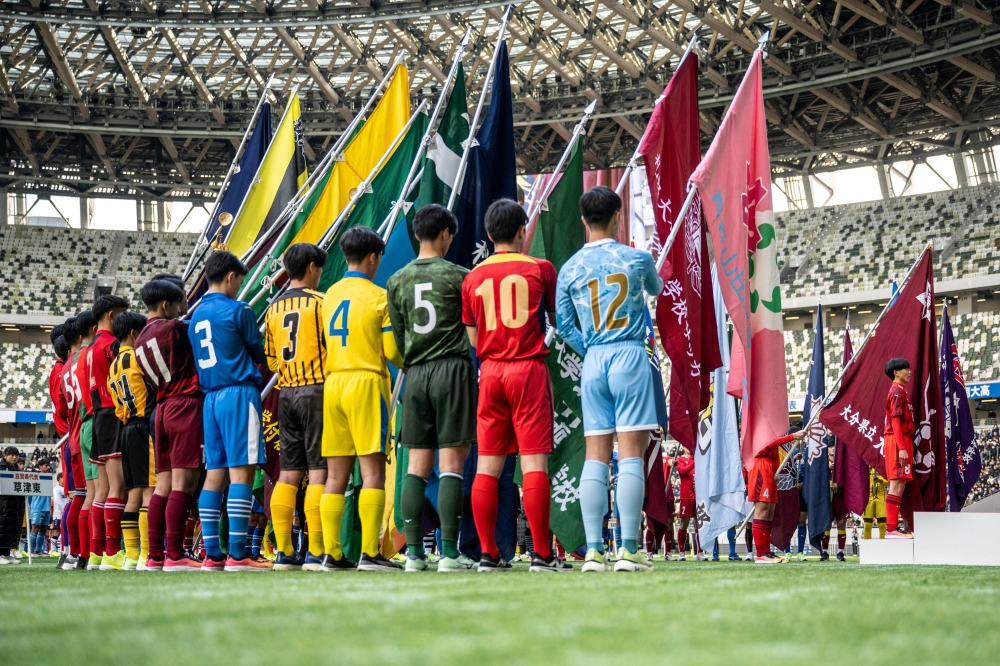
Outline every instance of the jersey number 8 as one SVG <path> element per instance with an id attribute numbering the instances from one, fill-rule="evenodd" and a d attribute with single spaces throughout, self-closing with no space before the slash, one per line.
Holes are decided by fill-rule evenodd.
<path id="1" fill-rule="evenodd" d="M 509 329 L 516 329 L 525 325 L 529 317 L 528 283 L 524 277 L 518 274 L 506 275 L 500 282 L 499 289 L 499 313 L 501 322 Z M 487 331 L 494 331 L 497 327 L 497 310 L 494 299 L 494 281 L 492 277 L 484 280 L 474 293 L 482 298 Z"/>

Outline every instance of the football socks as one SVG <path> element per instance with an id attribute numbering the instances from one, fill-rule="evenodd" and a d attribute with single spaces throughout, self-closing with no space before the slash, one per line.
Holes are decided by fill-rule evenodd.
<path id="1" fill-rule="evenodd" d="M 322 530 L 325 552 L 335 560 L 341 560 L 344 556 L 340 542 L 341 525 L 345 504 L 345 496 L 341 494 L 323 493 L 320 502 L 320 512 L 322 524 Z"/>
<path id="2" fill-rule="evenodd" d="M 482 552 L 487 554 L 494 558 L 499 557 L 499 551 L 495 539 L 495 532 L 498 509 L 498 478 L 484 474 L 477 474 L 474 479 L 471 496 L 473 516 Z"/>
<path id="3" fill-rule="evenodd" d="M 756 553 L 757 557 L 762 557 L 770 554 L 770 541 L 772 526 L 772 521 L 766 520 L 753 519 L 752 524 L 753 539 L 756 546 Z"/>
<path id="4" fill-rule="evenodd" d="M 523 495 L 522 499 L 526 516 L 533 535 L 537 535 L 533 545 L 536 554 L 546 560 L 551 559 L 551 542 L 549 538 L 551 496 L 549 479 L 546 471 L 534 471 L 523 474 Z"/>
<path id="5" fill-rule="evenodd" d="M 89 509 L 80 509 L 78 520 L 79 550 L 79 557 L 88 559 L 91 551 Z"/>
<path id="6" fill-rule="evenodd" d="M 113 556 L 120 550 L 122 538 L 122 528 L 121 521 L 125 506 L 125 500 L 110 497 L 105 500 L 104 507 L 105 537 L 105 553 L 109 556 Z"/>
<path id="7" fill-rule="evenodd" d="M 887 519 L 883 518 L 877 518 L 878 528 L 880 536 L 880 539 L 884 539 L 887 529 Z"/>
<path id="8" fill-rule="evenodd" d="M 166 554 L 172 559 L 180 559 L 184 554 L 184 538 L 192 501 L 192 496 L 184 492 L 178 491 L 171 491 L 166 501 L 165 510 L 165 528 Z M 221 509 L 221 494 L 219 502 L 216 506 L 217 511 Z M 216 528 L 216 544 L 218 544 L 218 528 Z M 214 521 L 218 523 L 219 518 L 217 514 Z M 163 543 L 161 538 L 158 543 Z"/>
<path id="9" fill-rule="evenodd" d="M 69 539 L 69 551 L 71 555 L 78 556 L 81 551 L 80 528 L 80 515 L 82 507 L 86 497 L 85 491 L 77 491 L 70 505 L 66 521 Z"/>
<path id="10" fill-rule="evenodd" d="M 362 553 L 366 554 L 373 558 L 379 555 L 379 546 L 381 526 L 384 511 L 386 495 L 384 489 L 362 488 L 358 494 L 358 511 L 362 527 Z"/>
<path id="11" fill-rule="evenodd" d="M 265 528 L 263 527 L 256 527 L 251 532 L 251 543 L 250 548 L 251 556 L 255 559 L 260 556 L 263 543 Z"/>
<path id="12" fill-rule="evenodd" d="M 246 548 L 246 539 L 237 536 L 247 534 L 253 499 L 251 485 L 247 484 L 231 483 L 229 489 L 226 505 L 229 525 L 229 533 L 232 537 L 229 545 L 229 556 L 238 561 L 247 557 Z"/>
<path id="13" fill-rule="evenodd" d="M 296 501 L 297 486 L 279 482 L 274 485 L 270 503 L 273 528 L 277 549 L 286 555 L 293 555 L 292 527 Z"/>
<path id="14" fill-rule="evenodd" d="M 407 474 L 404 479 L 401 494 L 401 511 L 404 522 L 404 531 L 407 544 L 408 554 L 411 559 L 420 559 L 425 555 L 422 540 L 422 520 L 425 503 L 425 492 L 428 481 L 418 475 Z M 442 492 L 440 486 L 438 498 L 440 502 Z"/>
<path id="15" fill-rule="evenodd" d="M 797 536 L 798 540 L 797 547 L 797 553 L 803 553 L 807 534 L 807 525 L 799 525 L 797 529 Z"/>
<path id="16" fill-rule="evenodd" d="M 891 494 L 887 494 L 886 499 L 886 515 L 887 529 L 890 531 L 898 531 L 898 521 L 901 504 L 901 497 Z"/>
<path id="17" fill-rule="evenodd" d="M 583 467 L 580 484 L 580 502 L 588 549 L 594 549 L 603 554 L 605 550 L 603 535 L 604 518 L 608 509 L 609 472 L 608 465 L 596 460 L 586 460 Z"/>
<path id="18" fill-rule="evenodd" d="M 149 502 L 147 518 L 148 522 L 149 556 L 156 560 L 162 560 L 164 556 L 166 525 L 166 511 L 168 507 L 168 498 L 154 493 Z"/>
<path id="19" fill-rule="evenodd" d="M 304 510 L 309 539 L 308 538 L 309 553 L 316 557 L 321 557 L 325 553 L 322 524 L 320 512 L 320 504 L 324 489 L 324 484 L 311 484 L 306 487 L 304 502 Z"/>
<path id="20" fill-rule="evenodd" d="M 841 553 L 843 552 L 846 545 L 846 541 L 847 535 L 846 530 L 842 530 L 838 529 L 837 544 L 838 552 Z"/>
<path id="21" fill-rule="evenodd" d="M 138 525 L 140 544 L 140 551 L 139 562 L 144 563 L 148 557 L 149 551 L 148 507 L 140 507 L 138 514 Z"/>
<path id="22" fill-rule="evenodd" d="M 139 530 L 139 512 L 122 512 L 120 522 L 121 530 L 125 548 L 126 555 L 129 559 L 138 561 L 140 549 L 139 546 L 140 539 Z"/>
<path id="23" fill-rule="evenodd" d="M 91 506 L 90 511 L 90 536 L 91 544 L 90 549 L 91 553 L 99 556 L 103 556 L 105 551 L 106 541 L 105 530 L 104 507 L 103 503 L 94 502 Z"/>
<path id="24" fill-rule="evenodd" d="M 630 553 L 637 553 L 637 540 L 642 513 L 642 508 L 645 491 L 645 468 L 643 458 L 639 457 L 634 457 L 619 460 L 619 471 L 616 497 L 619 510 L 623 547 Z"/>
<path id="25" fill-rule="evenodd" d="M 873 520 L 869 518 L 864 518 L 863 537 L 866 540 L 871 539 L 872 533 L 872 526 Z"/>
<path id="26" fill-rule="evenodd" d="M 222 501 L 222 494 L 214 491 L 203 489 L 199 497 L 199 514 L 202 525 L 204 547 L 207 554 L 215 559 L 221 559 L 223 555 L 220 545 L 219 533 Z"/>
<path id="27" fill-rule="evenodd" d="M 446 557 L 454 559 L 459 557 L 458 545 L 459 535 L 459 528 L 461 520 L 464 500 L 463 494 L 464 480 L 461 474 L 446 472 L 440 475 L 438 490 L 438 510 L 441 524 L 442 554 Z M 524 491 L 527 492 L 527 484 Z"/>
<path id="28" fill-rule="evenodd" d="M 729 546 L 729 553 L 730 557 L 736 557 L 736 528 L 734 527 L 727 530 L 727 538 Z"/>
<path id="29" fill-rule="evenodd" d="M 830 530 L 826 530 L 823 535 L 821 539 L 821 550 L 825 552 L 829 550 Z"/>

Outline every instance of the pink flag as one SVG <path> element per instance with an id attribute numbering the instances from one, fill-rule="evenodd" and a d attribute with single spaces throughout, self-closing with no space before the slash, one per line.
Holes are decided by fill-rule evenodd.
<path id="1" fill-rule="evenodd" d="M 708 250 L 700 201 L 696 197 L 685 218 L 661 272 L 665 288 L 657 299 L 656 322 L 664 348 L 671 361 L 669 433 L 693 454 L 697 440 L 700 414 L 709 404 L 712 374 L 722 363 L 719 348 Z M 647 177 L 654 206 L 656 240 L 654 250 L 667 238 L 687 193 L 687 183 L 700 158 L 700 139 L 698 113 L 698 56 L 692 52 L 674 73 L 646 128 L 638 150 L 644 157 Z"/>
<path id="2" fill-rule="evenodd" d="M 788 404 L 779 273 L 775 233 L 765 115 L 761 78 L 762 52 L 754 51 L 751 63 L 730 107 L 704 159 L 691 176 L 704 203 L 708 227 L 711 234 L 723 297 L 734 328 L 728 393 L 742 399 L 741 449 L 744 466 L 750 469 L 755 455 L 788 430 Z"/>

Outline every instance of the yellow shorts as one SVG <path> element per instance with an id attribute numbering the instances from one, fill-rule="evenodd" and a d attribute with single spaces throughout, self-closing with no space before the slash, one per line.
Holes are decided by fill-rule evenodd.
<path id="1" fill-rule="evenodd" d="M 373 372 L 360 371 L 356 372 L 335 372 L 327 376 L 324 386 L 324 414 L 322 452 L 323 457 L 365 455 L 385 452 L 388 429 L 388 405 L 390 401 L 389 378 Z"/>
<path id="2" fill-rule="evenodd" d="M 883 499 L 871 498 L 866 507 L 862 517 L 865 519 L 871 519 L 886 518 L 886 501 Z"/>

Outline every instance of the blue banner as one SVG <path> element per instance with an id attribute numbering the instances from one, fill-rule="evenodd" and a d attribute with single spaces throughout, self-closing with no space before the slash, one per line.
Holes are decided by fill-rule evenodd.
<path id="1" fill-rule="evenodd" d="M 971 411 L 962 374 L 960 363 L 946 304 L 942 314 L 942 326 L 940 352 L 940 378 L 944 410 L 944 422 L 947 458 L 949 503 L 951 512 L 960 512 L 980 476 L 982 464 L 980 451 L 976 444 Z"/>
<path id="2" fill-rule="evenodd" d="M 803 496 L 808 507 L 808 530 L 811 542 L 816 548 L 819 539 L 831 525 L 831 506 L 828 431 L 818 420 L 809 427 L 805 438 L 806 448 L 804 465 Z M 825 372 L 822 305 L 817 307 L 814 345 L 806 396 L 803 406 L 802 418 L 804 427 L 808 424 L 812 413 L 820 408 L 825 398 Z"/>

